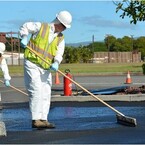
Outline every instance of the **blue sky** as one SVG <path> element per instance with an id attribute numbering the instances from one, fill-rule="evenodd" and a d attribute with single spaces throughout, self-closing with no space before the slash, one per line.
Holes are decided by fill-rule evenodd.
<path id="1" fill-rule="evenodd" d="M 109 1 L 76 1 L 78 0 L 72 1 L 67 1 L 63 0 L 65 1 L 0 1 L 0 15 L 1 13 L 0 20 L 0 32 L 8 32 L 12 31 L 14 32 L 18 32 L 19 28 L 24 22 L 31 21 L 50 22 L 55 18 L 56 14 L 57 13 L 62 10 L 68 10 L 72 15 L 73 19 L 72 26 L 71 28 L 64 31 L 66 44 L 67 43 L 75 43 L 88 41 L 92 41 L 92 37 L 94 34 L 95 41 L 101 41 L 105 39 L 106 34 L 110 34 L 116 37 L 117 38 L 121 38 L 124 36 L 129 36 L 133 35 L 135 37 L 145 36 L 145 29 L 144 25 L 145 22 L 139 22 L 137 25 L 131 24 L 129 18 L 121 19 L 119 16 L 120 13 L 116 13 L 115 10 L 116 6 L 114 5 L 112 1 L 108 0 Z"/>

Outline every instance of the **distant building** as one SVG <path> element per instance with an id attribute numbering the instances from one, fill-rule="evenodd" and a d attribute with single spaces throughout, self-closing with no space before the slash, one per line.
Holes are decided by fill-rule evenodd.
<path id="1" fill-rule="evenodd" d="M 95 51 L 94 56 L 91 61 L 94 63 L 126 63 L 137 62 L 141 62 L 141 52 L 96 52 Z"/>
<path id="2" fill-rule="evenodd" d="M 24 55 L 23 53 L 17 53 L 5 52 L 3 55 L 6 60 L 8 65 L 23 65 Z"/>

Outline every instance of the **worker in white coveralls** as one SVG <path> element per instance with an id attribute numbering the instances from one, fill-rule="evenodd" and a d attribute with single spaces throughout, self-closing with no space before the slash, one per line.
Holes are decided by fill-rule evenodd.
<path id="1" fill-rule="evenodd" d="M 2 42 L 0 42 L 0 67 L 3 73 L 4 79 L 4 83 L 6 87 L 9 87 L 10 86 L 10 82 L 11 78 L 9 74 L 9 70 L 5 59 L 3 56 L 4 52 L 6 48 L 5 44 Z"/>
<path id="2" fill-rule="evenodd" d="M 52 79 L 51 70 L 56 71 L 57 71 L 62 60 L 65 46 L 64 36 L 61 32 L 65 30 L 66 28 L 70 28 L 71 26 L 72 18 L 71 14 L 67 11 L 60 11 L 57 15 L 56 13 L 56 17 L 51 23 L 31 22 L 27 22 L 23 24 L 20 28 L 19 32 L 22 39 L 21 42 L 21 47 L 25 49 L 24 56 L 25 57 L 24 62 L 24 77 L 26 88 L 28 92 L 30 99 L 30 108 L 32 116 L 32 128 L 55 128 L 54 124 L 49 122 L 47 118 L 49 113 L 51 97 L 51 93 Z M 42 57 L 48 62 L 46 63 L 30 51 L 28 47 L 27 46 L 31 47 L 34 50 Z M 31 37 L 28 43 L 28 35 L 31 34 Z"/>

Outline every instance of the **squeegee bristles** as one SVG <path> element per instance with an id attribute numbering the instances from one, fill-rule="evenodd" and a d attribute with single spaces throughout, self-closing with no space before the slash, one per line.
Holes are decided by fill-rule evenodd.
<path id="1" fill-rule="evenodd" d="M 123 116 L 118 114 L 116 115 L 117 119 L 117 122 L 120 124 L 128 126 L 135 127 L 137 124 L 136 119 L 131 117 L 125 116 Z"/>

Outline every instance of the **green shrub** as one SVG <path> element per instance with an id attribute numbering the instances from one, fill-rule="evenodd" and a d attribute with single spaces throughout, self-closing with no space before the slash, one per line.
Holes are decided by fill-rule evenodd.
<path id="1" fill-rule="evenodd" d="M 145 76 L 145 64 L 142 65 L 143 73 Z"/>

